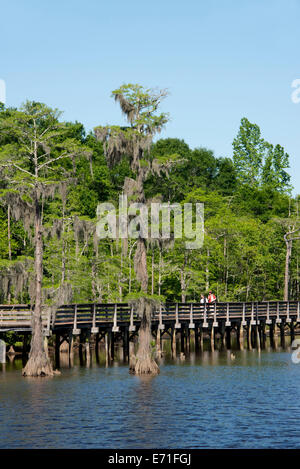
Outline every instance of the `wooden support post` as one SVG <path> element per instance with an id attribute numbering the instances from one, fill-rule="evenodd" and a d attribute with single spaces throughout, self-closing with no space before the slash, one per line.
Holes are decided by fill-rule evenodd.
<path id="1" fill-rule="evenodd" d="M 181 331 L 181 353 L 184 353 L 185 349 L 185 330 L 182 326 Z M 175 326 L 176 328 L 176 325 Z"/>
<path id="2" fill-rule="evenodd" d="M 108 363 L 111 359 L 111 334 L 112 336 L 111 330 L 108 330 L 105 334 L 105 346 L 106 360 Z"/>
<path id="3" fill-rule="evenodd" d="M 95 351 L 96 363 L 99 364 L 99 353 L 100 339 L 100 335 L 99 333 L 95 335 Z"/>
<path id="4" fill-rule="evenodd" d="M 174 328 L 176 327 L 172 328 L 172 356 L 175 357 L 176 357 L 176 328 Z"/>
<path id="5" fill-rule="evenodd" d="M 221 348 L 224 349 L 226 348 L 226 331 L 225 322 L 223 319 L 221 322 L 221 326 L 220 330 L 221 334 Z"/>
<path id="6" fill-rule="evenodd" d="M 195 330 L 195 351 L 197 352 L 199 349 L 199 328 L 200 327 L 196 326 L 194 332 Z"/>
<path id="7" fill-rule="evenodd" d="M 129 359 L 129 331 L 128 327 L 125 327 L 123 333 L 123 358 L 124 362 L 127 362 Z"/>
<path id="8" fill-rule="evenodd" d="M 188 353 L 189 353 L 190 349 L 190 328 L 185 325 L 185 346 Z"/>
<path id="9" fill-rule="evenodd" d="M 74 349 L 73 345 L 74 345 L 73 335 L 71 331 L 69 333 L 69 355 L 70 357 L 74 355 Z"/>
<path id="10" fill-rule="evenodd" d="M 211 351 L 214 351 L 215 347 L 215 336 L 213 324 L 210 329 L 210 341 Z"/>
<path id="11" fill-rule="evenodd" d="M 272 347 L 275 349 L 277 349 L 278 345 L 278 327 L 275 320 L 274 322 L 273 320 L 271 327 L 270 325 L 271 331 L 271 339 Z"/>
<path id="12" fill-rule="evenodd" d="M 156 352 L 158 358 L 159 356 L 159 359 L 162 355 L 161 333 L 161 329 L 160 329 L 159 325 L 158 325 L 156 333 Z"/>
<path id="13" fill-rule="evenodd" d="M 84 363 L 83 352 L 84 348 L 85 334 L 83 330 L 81 330 L 81 332 L 79 336 L 79 357 L 80 365 L 82 366 Z"/>
<path id="14" fill-rule="evenodd" d="M 110 348 L 110 352 L 111 360 L 114 360 L 114 353 L 115 339 L 114 332 L 111 331 L 110 334 L 111 334 L 110 345 L 111 345 Z"/>
<path id="15" fill-rule="evenodd" d="M 244 330 L 243 321 L 241 321 L 241 322 L 237 327 L 237 338 L 238 346 L 240 350 L 244 350 Z"/>
<path id="16" fill-rule="evenodd" d="M 134 343 L 131 339 L 131 341 L 129 341 L 129 360 L 130 362 L 130 357 L 134 356 L 135 348 Z"/>
<path id="17" fill-rule="evenodd" d="M 203 329 L 204 328 L 200 327 L 200 331 L 199 338 L 200 336 L 199 346 L 201 351 L 203 351 L 204 340 L 203 333 L 204 335 L 203 330 Z"/>
<path id="18" fill-rule="evenodd" d="M 226 345 L 227 349 L 231 350 L 231 329 L 230 327 L 226 327 Z"/>
<path id="19" fill-rule="evenodd" d="M 256 348 L 259 350 L 261 349 L 260 332 L 258 323 L 255 327 L 256 341 L 255 340 L 256 344 Z"/>
<path id="20" fill-rule="evenodd" d="M 290 324 L 290 338 L 291 343 L 294 341 L 295 337 L 295 324 L 293 320 L 292 320 Z"/>
<path id="21" fill-rule="evenodd" d="M 55 335 L 55 364 L 56 368 L 59 368 L 60 366 L 60 336 L 57 332 Z"/>
<path id="22" fill-rule="evenodd" d="M 266 343 L 266 333 L 265 329 L 266 325 L 265 321 L 261 321 L 260 326 L 261 324 L 260 329 L 261 341 L 260 341 L 262 350 L 263 349 L 265 349 Z"/>
<path id="23" fill-rule="evenodd" d="M 284 348 L 285 348 L 285 321 L 283 320 L 279 327 L 280 327 L 280 339 L 281 347 Z"/>
<path id="24" fill-rule="evenodd" d="M 90 344 L 91 335 L 90 330 L 87 330 L 86 334 L 85 343 L 85 350 L 86 362 L 86 366 L 89 367 L 91 363 L 91 342 Z"/>
<path id="25" fill-rule="evenodd" d="M 248 323 L 247 328 L 247 345 L 249 350 L 252 350 L 252 330 L 251 319 Z"/>

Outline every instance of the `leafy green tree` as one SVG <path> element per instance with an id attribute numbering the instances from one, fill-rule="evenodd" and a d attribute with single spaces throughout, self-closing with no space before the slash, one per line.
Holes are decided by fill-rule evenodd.
<path id="1" fill-rule="evenodd" d="M 145 203 L 146 199 L 144 186 L 147 178 L 150 174 L 160 173 L 162 168 L 167 169 L 169 165 L 169 159 L 159 156 L 152 158 L 150 151 L 154 135 L 159 132 L 168 121 L 168 115 L 164 113 L 157 114 L 157 110 L 162 100 L 167 94 L 165 90 L 155 91 L 143 87 L 137 84 L 125 84 L 111 94 L 120 105 L 121 109 L 129 123 L 129 127 L 121 127 L 115 126 L 95 128 L 96 137 L 103 142 L 106 156 L 110 168 L 116 165 L 125 157 L 129 158 L 131 171 L 135 175 L 135 179 L 125 179 L 124 193 L 134 198 L 136 203 Z M 152 303 L 147 296 L 148 288 L 147 250 L 145 239 L 140 232 L 137 242 L 134 260 L 134 268 L 137 280 L 140 284 L 142 293 L 137 302 L 137 309 L 141 319 L 141 325 L 139 331 L 139 347 L 135 363 L 130 365 L 133 373 L 140 374 L 154 374 L 159 372 L 158 367 L 151 355 L 151 319 Z"/>
<path id="2" fill-rule="evenodd" d="M 83 150 L 73 138 L 65 138 L 66 126 L 58 121 L 59 113 L 40 103 L 32 102 L 27 102 L 20 111 L 11 111 L 6 119 L 0 119 L 0 138 L 2 142 L 0 153 L 0 168 L 2 180 L 7 184 L 1 194 L 12 208 L 12 215 L 17 219 L 23 218 L 24 226 L 29 233 L 34 228 L 34 271 L 35 275 L 32 299 L 34 303 L 34 308 L 32 320 L 32 338 L 29 359 L 23 371 L 23 376 L 30 376 L 53 375 L 52 366 L 43 344 L 42 313 L 43 252 L 43 220 L 42 215 L 44 201 L 53 196 L 56 190 L 61 187 L 61 181 L 65 181 L 73 167 L 72 160 L 83 154 Z M 65 164 L 61 165 L 61 160 L 64 160 Z"/>

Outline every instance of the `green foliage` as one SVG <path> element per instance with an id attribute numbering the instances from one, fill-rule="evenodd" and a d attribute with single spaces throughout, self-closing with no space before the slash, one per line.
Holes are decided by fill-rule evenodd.
<path id="1" fill-rule="evenodd" d="M 205 209 L 205 235 L 203 248 L 187 252 L 183 240 L 175 240 L 170 250 L 162 243 L 148 243 L 147 256 L 149 284 L 153 294 L 146 297 L 157 302 L 176 301 L 199 301 L 201 294 L 213 290 L 219 300 L 262 300 L 282 298 L 285 260 L 284 224 L 277 221 L 297 218 L 299 199 L 291 197 L 288 172 L 289 158 L 282 147 L 264 141 L 258 126 L 244 118 L 233 146 L 233 158 L 216 158 L 211 150 L 201 147 L 191 149 L 183 140 L 175 138 L 160 139 L 152 143 L 138 162 L 147 175 L 144 185 L 146 199 L 156 197 L 165 202 L 192 203 L 203 202 Z M 38 122 L 42 143 L 38 149 L 41 165 L 47 158 L 54 159 L 53 169 L 42 168 L 39 178 L 40 183 L 61 183 L 70 172 L 75 181 L 67 187 L 64 202 L 59 191 L 43 201 L 44 245 L 44 285 L 46 302 L 48 293 L 58 292 L 63 282 L 72 287 L 74 302 L 107 302 L 136 300 L 142 296 L 134 274 L 133 261 L 136 245 L 135 240 L 129 240 L 127 247 L 122 240 L 99 240 L 95 235 L 96 204 L 107 200 L 116 206 L 126 178 L 135 178 L 137 173 L 130 154 L 125 152 L 109 166 L 107 158 L 107 140 L 98 139 L 91 133 L 87 135 L 82 123 L 60 122 L 59 112 L 39 103 L 27 103 L 20 109 L 0 107 L 0 163 L 4 164 L 1 175 L 14 175 L 14 182 L 10 184 L 1 177 L 0 188 L 4 201 L 10 193 L 18 194 L 27 203 L 31 201 L 30 188 L 34 178 L 30 161 L 26 156 L 28 142 L 23 139 L 25 126 L 34 132 L 33 117 Z M 137 129 L 145 136 L 153 136 L 168 120 L 168 114 L 157 112 L 157 106 L 166 94 L 130 84 L 121 87 L 113 92 L 129 122 L 130 127 L 109 126 L 116 135 L 122 134 L 128 140 L 135 138 Z M 8 249 L 8 218 L 7 203 L 0 207 L 0 271 L 15 276 L 20 262 L 26 259 L 32 263 L 27 266 L 28 275 L 32 273 L 33 242 L 32 234 L 22 219 L 11 222 L 11 261 Z M 299 273 L 300 242 L 295 242 L 292 250 L 290 292 L 291 298 L 299 299 L 300 282 Z M 7 297 L 3 293 L 7 285 L 2 284 L 1 301 L 29 301 L 29 283 L 24 281 L 22 294 L 17 293 L 17 284 L 12 283 Z M 64 151 L 73 152 L 77 157 L 76 166 L 71 160 L 57 159 Z M 158 170 L 146 171 L 156 165 Z"/>
<path id="2" fill-rule="evenodd" d="M 280 145 L 273 146 L 262 138 L 260 129 L 258 125 L 250 123 L 247 118 L 242 118 L 240 128 L 237 136 L 233 142 L 233 158 L 237 173 L 240 182 L 255 187 L 267 187 L 272 190 L 277 190 L 281 192 L 289 191 L 291 187 L 289 184 L 290 178 L 289 174 L 285 171 L 289 166 L 289 156 Z"/>

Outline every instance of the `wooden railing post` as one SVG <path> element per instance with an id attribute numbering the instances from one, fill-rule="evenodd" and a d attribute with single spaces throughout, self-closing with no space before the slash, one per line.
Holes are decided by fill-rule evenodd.
<path id="1" fill-rule="evenodd" d="M 215 301 L 214 304 L 214 313 L 213 324 L 213 328 L 216 327 L 218 327 L 217 316 L 217 305 Z"/>
<path id="2" fill-rule="evenodd" d="M 278 301 L 277 303 L 277 312 L 276 323 L 280 324 L 282 322 L 280 316 L 280 305 Z"/>
<path id="3" fill-rule="evenodd" d="M 270 320 L 270 304 L 268 300 L 267 305 L 267 315 L 266 324 L 272 324 L 272 320 Z"/>
<path id="4" fill-rule="evenodd" d="M 244 326 L 248 325 L 247 324 L 247 322 L 245 316 L 246 306 L 244 302 L 243 301 L 242 317 L 242 321 L 241 325 Z"/>
<path id="5" fill-rule="evenodd" d="M 208 328 L 207 315 L 207 303 L 204 303 L 204 318 L 202 326 L 204 328 Z"/>
<path id="6" fill-rule="evenodd" d="M 96 327 L 96 304 L 93 304 L 92 307 L 92 314 L 93 316 L 92 321 L 92 325 L 91 332 L 92 334 L 96 334 L 99 333 L 99 327 Z"/>
<path id="7" fill-rule="evenodd" d="M 227 301 L 226 314 L 226 319 L 225 326 L 227 327 L 231 326 L 230 317 L 229 304 Z"/>
<path id="8" fill-rule="evenodd" d="M 256 321 L 254 319 L 254 302 L 252 302 L 251 305 L 251 316 L 250 325 L 255 325 L 256 323 Z"/>
<path id="9" fill-rule="evenodd" d="M 191 303 L 190 306 L 190 320 L 189 327 L 190 329 L 194 329 L 195 327 L 195 325 L 193 321 L 193 303 Z"/>
<path id="10" fill-rule="evenodd" d="M 286 313 L 287 315 L 286 319 L 286 323 L 291 323 L 291 319 L 289 314 L 290 310 L 290 304 L 288 300 L 286 307 L 287 309 Z"/>
<path id="11" fill-rule="evenodd" d="M 165 328 L 165 326 L 162 321 L 162 307 L 160 303 L 159 310 L 159 324 L 158 328 L 161 330 L 164 330 Z"/>
<path id="12" fill-rule="evenodd" d="M 81 330 L 77 328 L 77 304 L 75 304 L 74 307 L 74 316 L 73 331 L 73 335 L 80 335 L 81 331 Z"/>
<path id="13" fill-rule="evenodd" d="M 130 322 L 129 331 L 132 332 L 136 331 L 136 326 L 134 325 L 133 318 L 133 304 L 131 307 L 130 318 Z"/>
<path id="14" fill-rule="evenodd" d="M 181 325 L 179 321 L 178 307 L 178 303 L 176 303 L 175 310 L 175 328 L 177 329 L 181 328 Z"/>
<path id="15" fill-rule="evenodd" d="M 119 332 L 119 327 L 117 325 L 117 304 L 115 304 L 114 309 L 114 314 L 113 323 L 112 332 Z"/>

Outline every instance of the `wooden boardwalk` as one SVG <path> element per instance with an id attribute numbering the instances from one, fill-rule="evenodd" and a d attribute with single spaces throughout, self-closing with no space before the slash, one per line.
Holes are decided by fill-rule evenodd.
<path id="1" fill-rule="evenodd" d="M 251 325 L 257 325 L 261 323 L 269 324 L 294 323 L 300 323 L 300 301 L 271 301 L 269 302 L 246 302 L 242 303 L 230 302 L 215 303 L 206 307 L 200 303 L 167 303 L 153 314 L 153 324 L 157 324 L 161 330 L 170 324 L 179 329 L 183 323 L 192 329 L 197 325 L 203 328 L 219 327 L 222 322 L 227 327 L 235 326 L 239 322 L 242 326 Z M 127 326 L 133 330 L 139 326 L 139 319 L 131 306 L 126 303 L 112 303 L 89 304 L 77 304 L 61 306 L 54 314 L 43 312 L 43 326 L 53 332 L 63 329 L 71 329 L 79 334 L 80 329 L 90 329 L 96 333 L 99 328 L 111 326 L 114 332 L 121 327 Z M 0 331 L 31 331 L 31 310 L 29 305 L 0 305 Z"/>
<path id="2" fill-rule="evenodd" d="M 200 303 L 167 303 L 154 312 L 152 320 L 152 332 L 156 342 L 156 351 L 159 357 L 162 352 L 163 346 L 162 338 L 168 338 L 171 342 L 172 355 L 176 356 L 179 347 L 182 354 L 189 349 L 193 340 L 196 350 L 203 350 L 203 340 L 209 340 L 212 351 L 219 345 L 230 350 L 235 336 L 238 348 L 242 350 L 246 341 L 248 349 L 265 347 L 267 334 L 269 335 L 272 346 L 276 348 L 279 336 L 283 346 L 287 334 L 293 340 L 296 331 L 300 326 L 300 301 L 271 301 L 269 302 L 246 302 L 242 303 L 226 302 L 220 302 L 207 306 Z M 97 355 L 100 342 L 104 341 L 106 354 L 108 360 L 114 359 L 115 342 L 122 343 L 124 360 L 128 361 L 133 349 L 135 338 L 140 325 L 140 321 L 131 305 L 125 303 L 105 304 L 87 304 L 66 305 L 59 308 L 54 312 L 49 309 L 44 308 L 43 323 L 46 348 L 48 343 L 48 337 L 55 336 L 55 361 L 59 365 L 60 351 L 68 351 L 69 357 L 73 356 L 73 346 L 76 341 L 79 346 L 79 355 L 84 350 L 88 358 L 91 344 L 93 341 Z M 0 305 L 0 338 L 6 331 L 15 331 L 24 336 L 23 343 L 23 352 L 28 353 L 28 340 L 31 333 L 31 310 L 29 305 Z"/>

